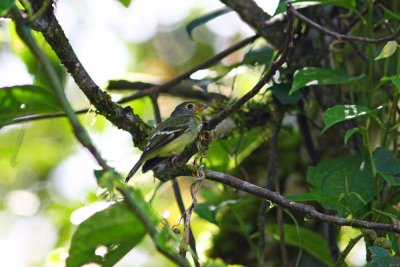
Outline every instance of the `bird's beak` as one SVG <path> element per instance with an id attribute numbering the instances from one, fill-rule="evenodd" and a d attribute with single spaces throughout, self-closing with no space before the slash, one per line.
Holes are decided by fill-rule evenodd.
<path id="1" fill-rule="evenodd" d="M 209 105 L 205 104 L 198 104 L 198 106 L 196 107 L 198 111 L 203 111 L 205 109 L 209 107 Z"/>

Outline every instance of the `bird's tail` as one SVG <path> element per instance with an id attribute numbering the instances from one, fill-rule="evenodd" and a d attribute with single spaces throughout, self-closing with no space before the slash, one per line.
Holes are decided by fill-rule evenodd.
<path id="1" fill-rule="evenodd" d="M 134 166 L 129 173 L 126 178 L 125 180 L 126 184 L 134 174 L 135 174 L 142 164 L 143 163 L 142 160 L 139 160 Z"/>

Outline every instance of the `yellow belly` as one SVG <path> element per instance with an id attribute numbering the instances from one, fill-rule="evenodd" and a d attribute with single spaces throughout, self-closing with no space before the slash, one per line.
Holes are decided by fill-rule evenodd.
<path id="1" fill-rule="evenodd" d="M 163 147 L 158 151 L 157 152 L 157 156 L 162 157 L 168 157 L 179 153 L 183 151 L 186 145 L 194 141 L 198 134 L 189 132 L 185 132 L 180 136 Z"/>

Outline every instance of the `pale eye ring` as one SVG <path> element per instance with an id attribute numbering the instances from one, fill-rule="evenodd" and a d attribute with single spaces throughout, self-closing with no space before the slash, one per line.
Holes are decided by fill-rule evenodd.
<path id="1" fill-rule="evenodd" d="M 189 110 L 193 109 L 193 105 L 192 104 L 188 104 L 187 107 Z"/>

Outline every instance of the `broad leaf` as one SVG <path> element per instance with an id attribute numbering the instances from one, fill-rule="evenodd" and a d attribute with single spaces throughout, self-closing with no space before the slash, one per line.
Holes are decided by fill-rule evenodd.
<path id="1" fill-rule="evenodd" d="M 390 252 L 387 250 L 381 247 L 376 246 L 372 246 L 368 248 L 371 251 L 372 255 L 372 260 L 365 266 L 368 267 L 391 267 L 398 266 L 400 263 L 400 258 L 391 256 Z"/>
<path id="2" fill-rule="evenodd" d="M 118 0 L 118 2 L 120 2 L 123 6 L 128 7 L 129 7 L 129 6 L 131 2 L 131 0 Z"/>
<path id="3" fill-rule="evenodd" d="M 218 206 L 213 204 L 207 203 L 201 203 L 197 205 L 194 211 L 199 217 L 207 221 L 216 225 L 218 224 L 216 220 L 216 213 Z"/>
<path id="4" fill-rule="evenodd" d="M 323 195 L 327 198 L 332 197 L 336 200 L 331 202 L 323 201 L 320 202 L 324 208 L 337 211 L 341 216 L 345 216 L 350 213 L 354 215 L 355 212 L 372 200 L 375 194 L 375 186 L 374 179 L 369 161 L 358 155 L 347 157 L 330 158 L 321 162 L 316 167 L 309 167 L 307 173 L 307 181 L 313 188 L 311 192 Z M 319 198 L 316 196 L 314 200 L 319 202 Z M 343 206 L 347 207 L 344 210 Z"/>
<path id="5" fill-rule="evenodd" d="M 202 16 L 193 20 L 189 23 L 187 24 L 186 29 L 187 32 L 191 39 L 192 37 L 192 33 L 195 28 L 202 25 L 215 18 L 225 14 L 231 12 L 232 10 L 228 8 L 222 8 L 224 9 L 220 9 L 208 14 Z"/>
<path id="6" fill-rule="evenodd" d="M 388 41 L 385 45 L 380 53 L 375 59 L 376 60 L 377 60 L 389 57 L 393 55 L 396 51 L 398 47 L 398 45 L 397 41 Z"/>
<path id="7" fill-rule="evenodd" d="M 242 63 L 248 65 L 269 65 L 272 59 L 273 54 L 273 50 L 271 46 L 265 45 L 265 46 L 255 49 L 253 49 L 246 53 L 245 55 Z"/>
<path id="8" fill-rule="evenodd" d="M 17 118 L 35 114 L 40 114 L 53 112 L 61 110 L 55 97 L 52 93 L 47 90 L 37 86 L 31 85 L 22 85 L 18 86 L 0 88 L 0 127 L 8 123 Z"/>
<path id="9" fill-rule="evenodd" d="M 285 237 L 285 243 L 293 246 L 300 247 L 306 251 L 317 259 L 324 263 L 328 266 L 332 266 L 332 260 L 329 253 L 329 248 L 326 239 L 320 235 L 306 228 L 301 227 L 297 228 L 293 225 L 286 224 L 284 225 Z M 272 234 L 272 235 L 276 240 L 280 240 L 279 231 L 279 226 L 275 224 L 267 228 L 268 232 Z"/>
<path id="10" fill-rule="evenodd" d="M 349 120 L 363 116 L 370 112 L 371 110 L 366 107 L 362 106 L 354 105 L 336 105 L 336 106 L 329 108 L 324 112 L 323 117 L 324 125 L 325 125 L 322 131 L 323 132 L 325 131 L 337 123 Z"/>
<path id="11" fill-rule="evenodd" d="M 400 93 L 400 76 L 398 75 L 393 76 L 388 77 L 386 76 L 381 78 L 381 82 L 390 81 L 391 81 L 394 86 L 395 86 L 399 93 Z"/>
<path id="12" fill-rule="evenodd" d="M 142 224 L 132 212 L 125 202 L 119 202 L 100 212 L 96 213 L 85 221 L 81 223 L 72 238 L 69 256 L 67 259 L 67 266 L 81 266 L 88 263 L 96 263 L 102 266 L 112 266 L 117 262 L 142 240 L 146 233 L 145 229 Z M 138 192 L 134 192 L 136 201 L 151 215 L 151 212 L 146 209 L 150 209 L 142 197 Z M 96 249 L 103 246 L 107 249 L 106 255 L 96 255 Z"/>
<path id="13" fill-rule="evenodd" d="M 290 86 L 287 84 L 276 84 L 274 83 L 269 89 L 276 98 L 284 105 L 297 103 L 303 96 L 303 93 L 299 91 L 294 92 L 293 94 L 289 94 Z"/>
<path id="14" fill-rule="evenodd" d="M 390 186 L 396 185 L 400 185 L 400 160 L 394 157 L 391 152 L 384 148 L 378 147 L 374 152 L 374 161 L 378 174 L 379 172 L 388 184 Z"/>
<path id="15" fill-rule="evenodd" d="M 14 5 L 14 0 L 1 0 L 0 3 L 0 16 L 5 15 L 8 10 L 11 6 L 13 3 Z"/>
<path id="16" fill-rule="evenodd" d="M 364 76 L 362 75 L 355 77 L 351 77 L 344 73 L 340 71 L 331 69 L 307 67 L 300 70 L 295 73 L 293 82 L 289 94 L 291 94 L 302 88 L 306 86 L 319 85 L 328 85 L 343 84 L 355 81 L 356 80 L 360 79 Z"/>

